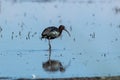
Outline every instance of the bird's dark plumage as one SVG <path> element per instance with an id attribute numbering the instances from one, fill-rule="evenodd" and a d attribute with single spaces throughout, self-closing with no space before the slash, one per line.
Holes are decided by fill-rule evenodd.
<path id="1" fill-rule="evenodd" d="M 54 38 L 58 37 L 58 36 L 60 33 L 58 29 L 59 28 L 57 28 L 53 26 L 52 27 L 48 27 L 44 29 L 41 35 L 42 35 L 42 38 L 50 39 L 54 39 Z"/>
<path id="2" fill-rule="evenodd" d="M 53 26 L 45 28 L 42 33 L 41 36 L 42 36 L 41 39 L 43 38 L 50 39 L 54 39 L 60 36 L 63 30 L 65 30 L 69 35 L 70 37 L 70 33 L 66 30 L 64 25 L 60 25 L 59 28 Z"/>

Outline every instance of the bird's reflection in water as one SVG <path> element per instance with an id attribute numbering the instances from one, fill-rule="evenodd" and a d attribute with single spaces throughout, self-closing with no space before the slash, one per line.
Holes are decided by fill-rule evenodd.
<path id="1" fill-rule="evenodd" d="M 62 63 L 57 60 L 49 60 L 45 62 L 44 62 L 42 66 L 43 66 L 43 68 L 45 71 L 54 72 L 58 71 L 63 72 L 65 71 L 65 69 L 62 64 Z"/>

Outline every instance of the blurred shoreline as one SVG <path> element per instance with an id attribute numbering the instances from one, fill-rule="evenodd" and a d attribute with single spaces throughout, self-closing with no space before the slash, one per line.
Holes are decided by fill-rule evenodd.
<path id="1" fill-rule="evenodd" d="M 80 77 L 66 78 L 31 78 L 33 79 L 28 78 L 24 78 L 14 79 L 17 80 L 120 80 L 120 76 L 112 76 L 110 77 Z M 6 78 L 8 77 L 4 78 L 6 77 L 0 77 L 0 79 L 4 79 L 7 80 L 5 79 L 13 80 L 10 78 Z"/>

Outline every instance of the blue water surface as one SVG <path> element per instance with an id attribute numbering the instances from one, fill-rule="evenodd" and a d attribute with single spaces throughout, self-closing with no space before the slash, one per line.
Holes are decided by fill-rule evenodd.
<path id="1" fill-rule="evenodd" d="M 54 78 L 77 77 L 83 77 L 106 76 L 111 76 L 120 75 L 120 46 L 120 1 L 118 0 L 75 0 L 77 1 L 71 0 L 50 0 L 46 1 L 40 0 L 0 0 L 0 77 L 24 78 L 34 78 L 32 77 L 41 78 Z M 67 33 L 63 30 L 62 36 L 56 39 L 51 41 L 52 47 L 52 54 L 51 59 L 55 60 L 59 60 L 63 65 L 63 66 L 67 66 L 65 72 L 46 72 L 42 67 L 42 63 L 48 60 L 48 41 L 43 39 L 43 40 L 40 39 L 41 33 L 46 27 L 51 26 L 55 26 L 57 27 L 62 24 L 65 25 L 67 30 L 70 32 L 71 36 L 70 38 Z"/>

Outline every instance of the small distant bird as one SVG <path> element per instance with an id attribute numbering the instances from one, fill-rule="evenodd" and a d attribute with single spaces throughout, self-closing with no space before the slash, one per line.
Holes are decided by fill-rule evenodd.
<path id="1" fill-rule="evenodd" d="M 66 30 L 64 25 L 60 25 L 59 28 L 58 28 L 54 26 L 48 27 L 44 29 L 41 35 L 42 36 L 41 39 L 43 38 L 48 39 L 49 43 L 49 49 L 51 55 L 51 47 L 50 40 L 53 39 L 57 38 L 61 35 L 63 30 L 64 30 L 69 34 L 67 35 L 71 36 L 69 32 Z"/>

